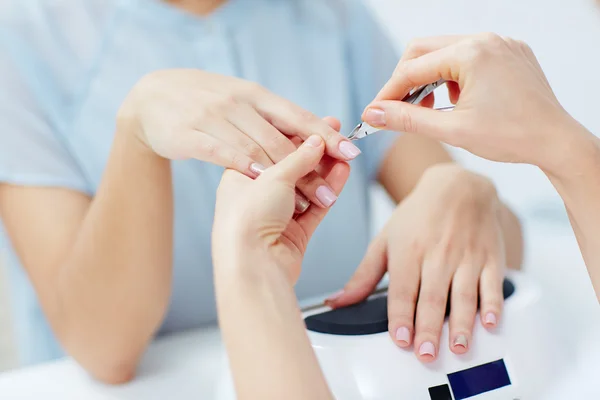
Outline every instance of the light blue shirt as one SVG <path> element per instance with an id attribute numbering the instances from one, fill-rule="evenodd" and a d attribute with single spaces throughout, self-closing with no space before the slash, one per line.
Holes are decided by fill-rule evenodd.
<path id="1" fill-rule="evenodd" d="M 396 53 L 368 10 L 359 0 L 231 0 L 208 18 L 198 18 L 156 0 L 5 0 L 0 8 L 0 182 L 22 185 L 69 188 L 93 196 L 103 175 L 115 127 L 115 115 L 128 90 L 144 75 L 155 70 L 173 68 L 196 68 L 255 81 L 320 116 L 333 115 L 341 119 L 346 133 L 359 121 L 362 110 L 387 80 L 397 61 Z M 160 333 L 198 327 L 216 320 L 210 249 L 210 236 L 216 190 L 222 171 L 220 167 L 197 161 L 175 162 L 173 168 L 175 208 L 174 255 L 174 275 L 171 304 Z M 369 241 L 368 187 L 395 136 L 383 132 L 359 143 L 364 153 L 352 163 L 352 173 L 344 192 L 311 241 L 296 290 L 300 299 L 340 289 L 361 261 Z M 27 364 L 63 355 L 45 320 L 33 290 L 5 235 L 1 235 L 8 251 L 11 289 L 21 358 Z"/>

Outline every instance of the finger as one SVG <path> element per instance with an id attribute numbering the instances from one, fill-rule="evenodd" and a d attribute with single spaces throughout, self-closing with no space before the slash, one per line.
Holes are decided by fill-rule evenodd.
<path id="1" fill-rule="evenodd" d="M 389 332 L 396 344 L 401 347 L 407 347 L 411 345 L 415 330 L 414 328 L 415 314 L 421 276 L 422 255 L 418 250 L 410 249 L 406 247 L 390 246 L 388 265 L 389 277 L 388 304 Z"/>
<path id="2" fill-rule="evenodd" d="M 350 167 L 347 163 L 332 159 L 331 170 L 323 174 L 323 175 L 338 197 L 349 177 Z M 329 209 L 325 209 L 311 206 L 307 211 L 295 220 L 306 233 L 309 240 L 316 229 L 327 213 Z"/>
<path id="3" fill-rule="evenodd" d="M 326 301 L 327 305 L 334 308 L 342 307 L 360 302 L 368 297 L 374 290 L 382 278 L 386 271 L 387 259 L 387 253 L 386 236 L 380 233 L 372 242 L 369 246 L 365 256 L 355 272 L 351 278 L 342 290 L 329 297 Z"/>
<path id="4" fill-rule="evenodd" d="M 217 138 L 222 141 L 227 143 L 256 162 L 266 167 L 271 166 L 273 162 L 263 148 L 252 138 L 246 135 L 239 127 L 224 119 L 216 118 L 206 122 L 203 128 L 203 132 Z"/>
<path id="5" fill-rule="evenodd" d="M 341 123 L 337 118 L 329 116 L 325 117 L 322 119 L 333 129 L 337 132 L 339 132 L 341 128 Z"/>
<path id="6" fill-rule="evenodd" d="M 401 100 L 414 88 L 437 81 L 441 79 L 454 81 L 458 81 L 458 74 L 460 66 L 460 59 L 456 54 L 456 45 L 454 45 L 429 53 L 417 58 L 400 62 L 392 76 L 377 95 L 374 101 L 387 100 Z"/>
<path id="7" fill-rule="evenodd" d="M 457 270 L 453 277 L 451 291 L 451 311 L 449 321 L 450 334 L 449 341 L 450 350 L 457 354 L 462 354 L 467 352 L 472 339 L 472 334 L 473 326 L 477 312 L 479 274 L 481 269 L 476 265 L 469 264 L 475 261 L 474 259 L 469 260 L 465 259 L 463 263 Z"/>
<path id="8" fill-rule="evenodd" d="M 272 163 L 277 163 L 296 150 L 295 145 L 284 135 L 249 106 L 240 106 L 234 115 L 228 116 L 231 122 L 254 142 L 259 144 L 257 146 L 264 150 Z M 314 172 L 311 172 L 297 182 L 298 189 L 309 201 L 322 207 L 329 207 L 334 203 L 337 197 L 331 188 L 323 178 Z M 302 205 L 305 206 L 301 211 L 305 211 L 309 204 L 306 200 Z"/>
<path id="9" fill-rule="evenodd" d="M 297 182 L 303 177 L 315 169 L 323 156 L 325 148 L 323 140 L 319 136 L 315 135 L 310 137 L 295 151 L 290 154 L 278 163 L 266 170 L 259 179 L 272 179 L 289 185 L 294 188 Z"/>
<path id="10" fill-rule="evenodd" d="M 401 57 L 401 61 L 405 61 L 420 57 L 424 55 L 452 45 L 464 40 L 470 37 L 470 35 L 446 35 L 442 36 L 437 36 L 413 39 L 407 46 Z"/>
<path id="11" fill-rule="evenodd" d="M 495 328 L 498 324 L 500 320 L 504 301 L 503 296 L 503 269 L 498 266 L 493 262 L 485 266 L 481 274 L 479 287 L 481 304 L 480 305 L 481 322 L 486 328 L 491 329 Z"/>
<path id="12" fill-rule="evenodd" d="M 380 101 L 374 103 L 367 109 L 363 115 L 363 120 L 372 126 L 394 131 L 399 132 L 423 134 L 436 139 L 450 143 L 454 141 L 456 116 L 459 110 L 455 110 L 451 112 L 438 111 L 399 101 Z"/>
<path id="13" fill-rule="evenodd" d="M 439 346 L 439 341 L 445 317 L 446 308 L 451 278 L 451 276 L 444 276 L 441 271 L 451 270 L 453 269 L 445 267 L 440 267 L 440 261 L 430 257 L 426 258 L 423 265 L 420 290 L 418 299 L 416 315 L 414 347 L 416 356 L 423 362 L 431 362 L 437 357 Z"/>
<path id="14" fill-rule="evenodd" d="M 305 140 L 312 135 L 317 135 L 323 138 L 326 143 L 326 153 L 336 159 L 349 161 L 355 158 L 361 153 L 360 149 L 350 142 L 349 140 L 334 129 L 326 122 L 309 112 L 291 102 L 269 93 L 264 94 L 266 95 L 259 96 L 254 100 L 254 104 L 259 114 L 280 131 L 289 136 L 298 136 Z"/>
<path id="15" fill-rule="evenodd" d="M 256 178 L 260 174 L 259 170 L 265 170 L 263 166 L 230 145 L 208 134 L 194 130 L 180 137 L 178 144 L 181 148 L 180 152 L 184 158 L 193 158 L 202 161 L 207 162 L 238 171 L 243 174 L 252 178 Z"/>

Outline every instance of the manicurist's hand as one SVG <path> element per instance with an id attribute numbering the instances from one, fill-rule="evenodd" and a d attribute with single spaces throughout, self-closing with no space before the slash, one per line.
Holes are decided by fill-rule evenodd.
<path id="1" fill-rule="evenodd" d="M 326 154 L 334 159 L 346 161 L 354 158 L 360 154 L 359 149 L 315 115 L 272 93 L 257 84 L 236 78 L 218 75 L 198 70 L 166 70 L 152 73 L 143 78 L 134 88 L 122 106 L 119 116 L 119 123 L 134 126 L 140 141 L 157 154 L 169 159 L 197 159 L 235 170 L 250 177 L 255 177 L 266 168 L 280 161 L 297 148 L 289 138 L 307 139 L 311 134 L 323 138 Z M 335 200 L 335 191 L 317 172 L 309 172 L 298 184 L 298 189 L 306 197 L 297 203 L 297 211 L 304 211 L 309 205 L 306 199 L 321 207 L 329 207 Z"/>
<path id="2" fill-rule="evenodd" d="M 546 171 L 561 173 L 565 170 L 565 163 L 571 156 L 564 150 L 576 145 L 583 150 L 593 139 L 562 107 L 555 96 L 532 50 L 525 43 L 493 34 L 487 33 L 467 36 L 447 36 L 418 39 L 408 46 L 393 75 L 371 104 L 364 110 L 363 119 L 373 125 L 392 130 L 426 135 L 455 146 L 462 147 L 479 156 L 498 161 L 527 163 L 537 165 Z M 431 83 L 441 78 L 447 80 L 451 99 L 456 106 L 452 112 L 437 111 L 404 103 L 399 101 L 415 86 Z"/>
<path id="3" fill-rule="evenodd" d="M 225 172 L 218 190 L 213 233 L 213 254 L 216 296 L 220 327 L 228 354 L 238 399 L 332 399 L 331 395 L 307 336 L 292 286 L 299 276 L 302 262 L 308 242 L 328 210 L 311 205 L 305 213 L 294 216 L 295 185 L 314 169 L 325 179 L 337 195 L 342 189 L 349 175 L 349 165 L 324 155 L 325 143 L 321 137 L 315 135 L 308 138 L 300 147 L 274 166 L 268 168 L 255 180 L 231 169 Z"/>
<path id="4" fill-rule="evenodd" d="M 314 231 L 328 210 L 312 206 L 303 215 L 294 217 L 294 186 L 314 169 L 323 177 L 337 196 L 348 178 L 349 172 L 349 164 L 324 156 L 325 144 L 321 137 L 314 135 L 309 138 L 294 152 L 274 166 L 266 169 L 256 180 L 232 170 L 226 170 L 217 193 L 217 202 L 213 235 L 214 256 L 217 262 L 216 267 L 222 265 L 226 268 L 227 263 L 217 263 L 220 258 L 230 258 L 233 248 L 247 255 L 256 255 L 261 261 L 284 269 L 289 273 L 290 281 L 294 284 L 300 272 L 301 263 L 309 240 Z M 264 268 L 257 264 L 255 268 Z"/>
<path id="5" fill-rule="evenodd" d="M 331 306 L 338 307 L 356 303 L 370 294 L 387 271 L 389 275 L 388 307 L 389 321 L 389 332 L 394 342 L 401 347 L 413 345 L 416 356 L 423 362 L 430 362 L 436 358 L 441 346 L 447 346 L 457 354 L 466 353 L 473 339 L 472 333 L 477 314 L 478 295 L 481 299 L 480 321 L 486 328 L 493 329 L 499 321 L 503 304 L 502 283 L 506 264 L 501 222 L 503 208 L 493 185 L 489 180 L 453 164 L 440 164 L 427 170 L 414 190 L 398 207 L 380 234 L 373 240 L 363 261 L 352 278 L 339 294 L 327 301 Z M 449 296 L 451 304 L 449 344 L 439 342 Z"/>

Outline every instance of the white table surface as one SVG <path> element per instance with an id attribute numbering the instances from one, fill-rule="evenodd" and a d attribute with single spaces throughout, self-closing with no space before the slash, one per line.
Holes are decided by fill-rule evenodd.
<path id="1" fill-rule="evenodd" d="M 216 327 L 185 333 L 159 340 L 151 346 L 141 365 L 138 376 L 132 383 L 115 387 L 111 387 L 94 382 L 70 359 L 6 373 L 0 376 L 0 399 L 44 399 L 49 398 L 67 400 L 75 399 L 98 400 L 161 399 L 173 398 L 182 399 L 215 399 L 218 382 L 225 368 L 225 356 Z M 557 336 L 557 343 L 563 345 L 572 344 L 575 358 L 585 353 L 586 346 L 583 341 L 585 337 L 600 337 L 589 333 L 600 327 L 600 311 L 583 264 L 574 237 L 564 225 L 553 223 L 542 224 L 538 222 L 533 228 L 526 224 L 525 231 L 529 237 L 526 267 L 531 274 L 537 276 L 542 286 L 553 294 L 549 301 L 564 322 L 552 334 Z"/>

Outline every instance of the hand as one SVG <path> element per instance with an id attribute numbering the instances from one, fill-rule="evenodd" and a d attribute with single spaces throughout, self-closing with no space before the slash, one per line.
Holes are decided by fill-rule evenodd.
<path id="1" fill-rule="evenodd" d="M 304 140 L 314 133 L 325 140 L 326 154 L 338 160 L 349 160 L 355 158 L 361 151 L 324 121 L 288 101 L 273 94 L 256 84 L 235 78 L 217 75 L 198 70 L 167 70 L 149 74 L 136 85 L 120 109 L 119 122 L 135 126 L 135 132 L 140 141 L 160 156 L 175 160 L 193 158 L 236 170 L 250 177 L 256 177 L 266 168 L 280 161 L 296 149 L 290 138 L 295 137 Z M 298 182 L 298 189 L 312 202 L 322 207 L 329 207 L 335 200 L 335 195 L 330 185 L 315 172 L 310 172 Z M 298 211 L 304 211 L 310 204 L 305 200 L 298 205 Z"/>
<path id="2" fill-rule="evenodd" d="M 392 77 L 365 111 L 362 118 L 370 124 L 392 130 L 422 134 L 465 149 L 477 155 L 496 161 L 530 163 L 552 172 L 565 167 L 565 158 L 570 156 L 563 150 L 577 140 L 589 143 L 591 136 L 568 115 L 556 98 L 534 54 L 525 43 L 491 34 L 437 37 L 416 40 L 410 45 L 399 63 Z M 453 112 L 436 111 L 396 101 L 404 97 L 413 87 L 435 81 L 441 78 L 447 80 L 451 100 L 456 106 Z"/>
<path id="3" fill-rule="evenodd" d="M 371 244 L 363 261 L 342 292 L 327 302 L 334 307 L 345 306 L 362 300 L 370 295 L 387 270 L 389 274 L 388 307 L 390 336 L 399 347 L 407 347 L 413 343 L 417 357 L 424 362 L 433 361 L 437 355 L 449 290 L 451 295 L 450 336 L 450 349 L 457 354 L 465 353 L 472 339 L 472 330 L 477 310 L 478 295 L 481 300 L 481 322 L 490 329 L 498 323 L 503 303 L 502 286 L 505 263 L 505 253 L 499 218 L 500 203 L 493 185 L 486 179 L 452 164 L 433 166 L 426 171 L 416 188 L 397 208 L 387 225 Z"/>
<path id="4" fill-rule="evenodd" d="M 326 214 L 328 210 L 310 206 L 307 212 L 294 218 L 294 209 L 295 185 L 307 174 L 316 169 L 325 179 L 338 196 L 349 175 L 349 164 L 324 156 L 325 146 L 320 136 L 310 136 L 299 148 L 277 164 L 269 168 L 255 180 L 232 170 L 225 171 L 217 193 L 215 217 L 213 232 L 213 253 L 215 268 L 225 268 L 229 266 L 250 265 L 254 268 L 269 267 L 273 265 L 284 269 L 289 273 L 290 283 L 295 283 L 300 273 L 301 265 L 309 240 L 315 230 Z M 238 262 L 230 258 L 245 257 L 245 262 Z M 248 257 L 257 261 L 249 263 Z"/>

